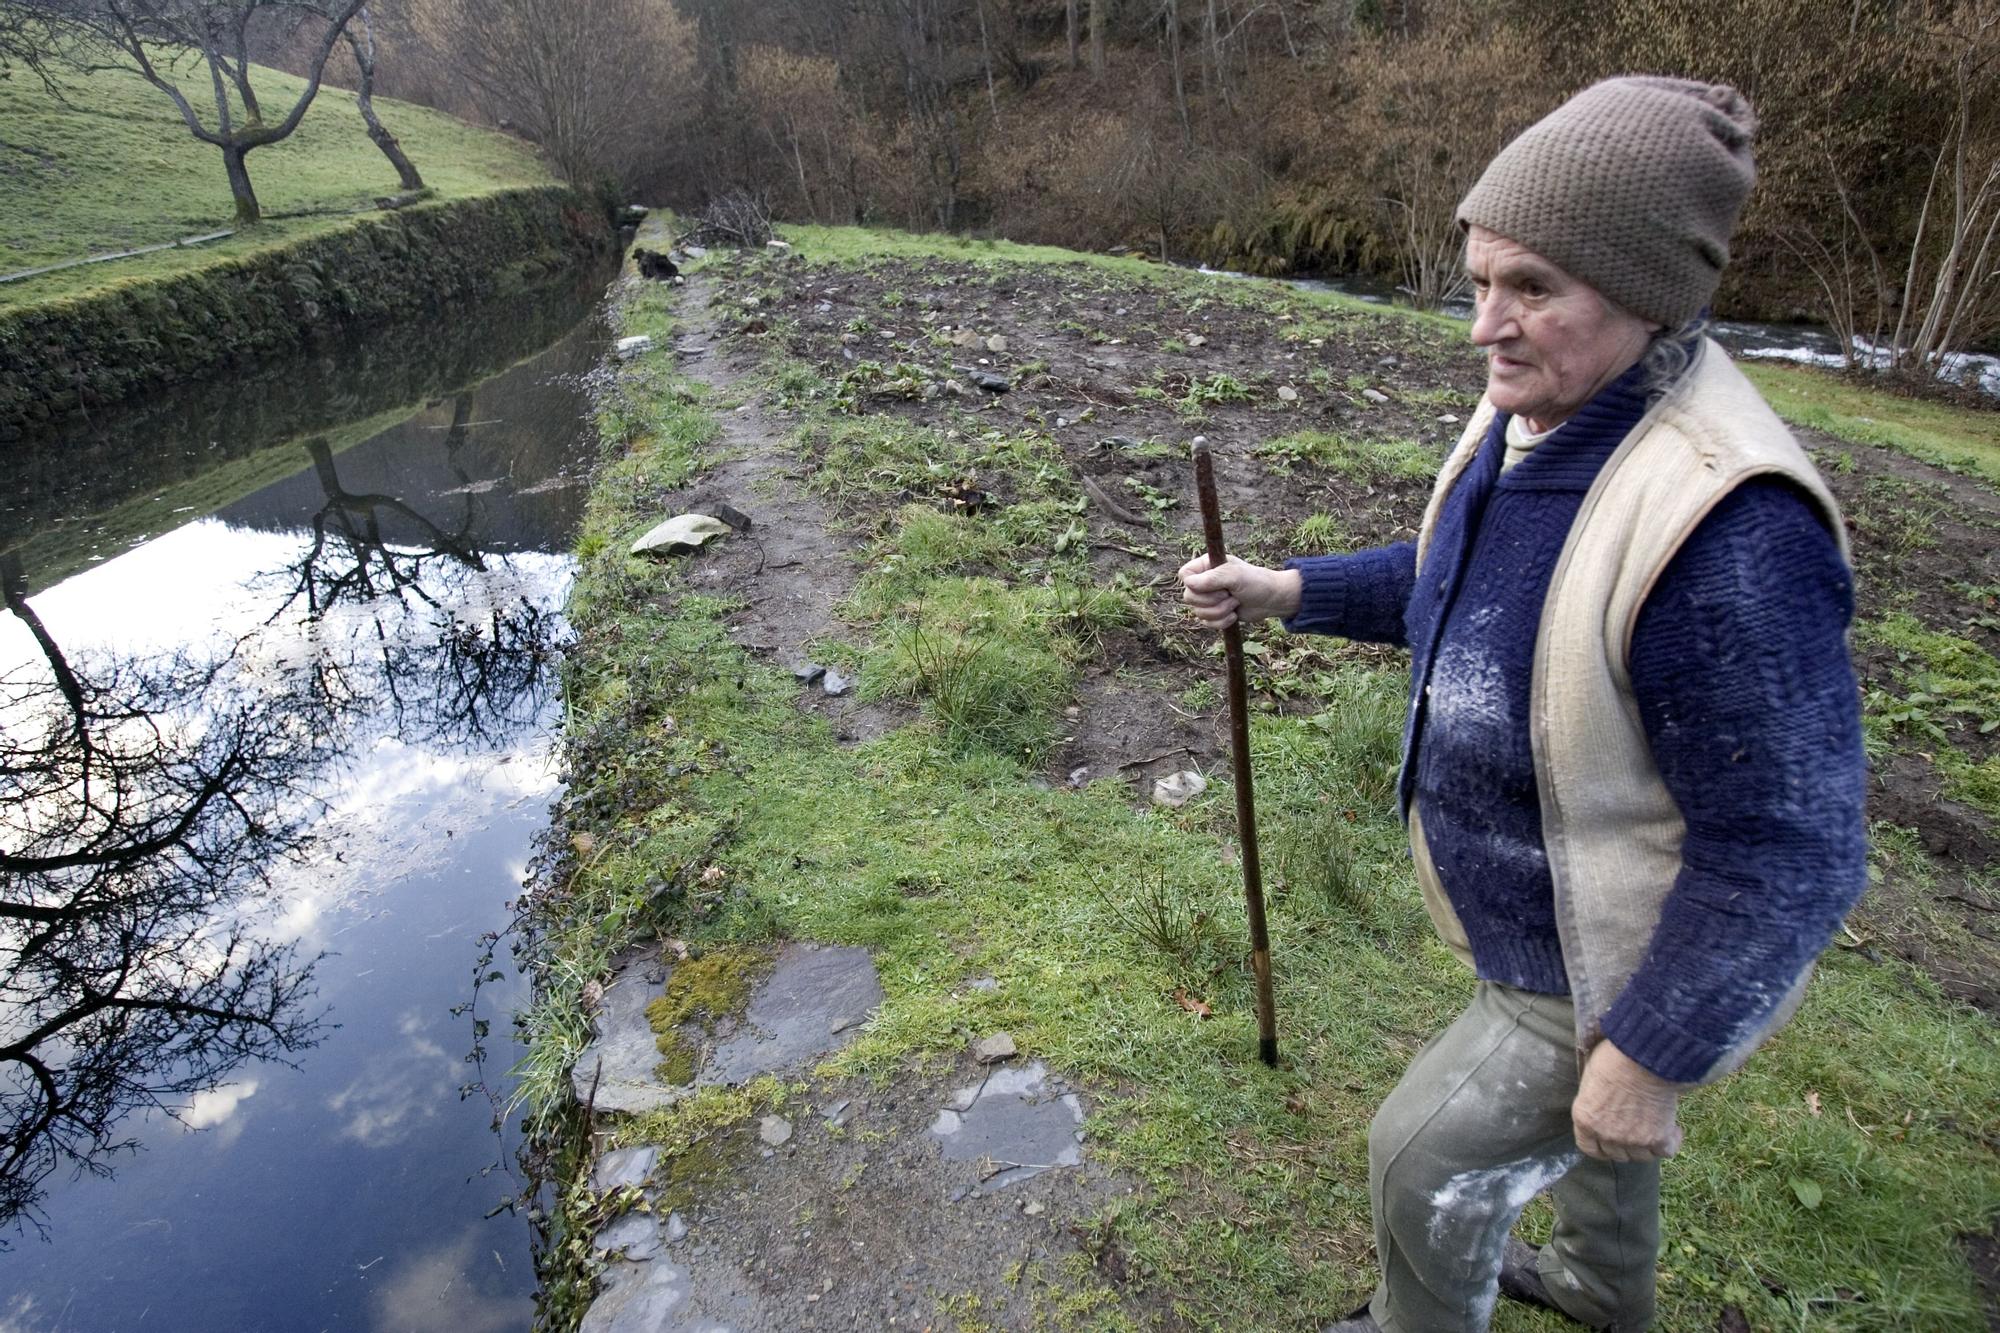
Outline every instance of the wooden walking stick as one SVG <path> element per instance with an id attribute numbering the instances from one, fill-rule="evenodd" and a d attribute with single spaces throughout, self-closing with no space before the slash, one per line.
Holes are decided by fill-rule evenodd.
<path id="1" fill-rule="evenodd" d="M 1231 746 L 1237 816 L 1257 997 L 1260 1057 L 1267 1066 L 1277 1066 L 1277 1039 L 1270 949 L 1259 863 L 1252 782 L 1246 676 L 1239 621 L 1223 631 L 1231 731 Z M 1197 436 L 1193 443 L 1193 458 L 1210 568 L 1219 568 L 1226 562 L 1225 547 L 1210 455 L 1205 438 Z"/>

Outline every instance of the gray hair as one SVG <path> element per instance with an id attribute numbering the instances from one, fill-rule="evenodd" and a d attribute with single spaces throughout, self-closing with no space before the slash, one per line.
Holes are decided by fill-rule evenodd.
<path id="1" fill-rule="evenodd" d="M 1641 370 L 1641 384 L 1648 404 L 1664 395 L 1688 370 L 1709 328 L 1710 321 L 1705 310 L 1676 328 L 1659 330 L 1652 336 L 1638 363 Z"/>

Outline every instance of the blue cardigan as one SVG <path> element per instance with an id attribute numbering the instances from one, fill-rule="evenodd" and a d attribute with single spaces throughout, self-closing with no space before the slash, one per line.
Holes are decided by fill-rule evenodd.
<path id="1" fill-rule="evenodd" d="M 1604 1018 L 1604 1033 L 1628 1055 L 1666 1079 L 1691 1083 L 1706 1074 L 1744 1021 L 1762 1012 L 1817 956 L 1866 884 L 1863 759 L 1857 687 L 1844 640 L 1853 607 L 1851 578 L 1834 539 L 1805 500 L 1783 481 L 1751 481 L 1730 494 L 1689 536 L 1644 604 L 1631 643 L 1629 675 L 1657 765 L 1687 824 L 1682 867 L 1643 965 Z M 1484 979 L 1543 993 L 1568 994 L 1527 724 L 1534 646 L 1551 575 L 1576 514 L 1599 469 L 1646 410 L 1634 371 L 1608 387 L 1512 469 L 1501 472 L 1506 415 L 1444 502 L 1421 571 L 1413 541 L 1351 555 L 1292 560 L 1302 577 L 1301 609 L 1287 627 L 1410 647 L 1412 680 L 1399 799 L 1420 802 L 1427 844 Z"/>

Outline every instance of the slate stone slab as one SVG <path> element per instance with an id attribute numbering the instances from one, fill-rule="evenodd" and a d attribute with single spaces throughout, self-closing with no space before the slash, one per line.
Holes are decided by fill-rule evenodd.
<path id="1" fill-rule="evenodd" d="M 718 1044 L 696 1077 L 699 1085 L 737 1086 L 763 1074 L 789 1070 L 818 1060 L 846 1043 L 884 998 L 873 961 L 865 948 L 786 944 L 768 976 L 756 988 L 740 1025 Z"/>
<path id="2" fill-rule="evenodd" d="M 593 1166 L 592 1186 L 597 1193 L 606 1193 L 623 1188 L 641 1186 L 654 1169 L 659 1153 L 658 1147 L 644 1146 L 614 1150 L 603 1155 Z"/>
<path id="3" fill-rule="evenodd" d="M 594 1020 L 595 1038 L 572 1069 L 572 1090 L 579 1103 L 593 1098 L 597 1109 L 631 1113 L 669 1106 L 687 1093 L 685 1089 L 662 1084 L 654 1073 L 661 1057 L 644 1007 L 663 992 L 664 975 L 650 962 L 628 966 L 605 989 L 603 1000 Z"/>
<path id="4" fill-rule="evenodd" d="M 704 1333 L 730 1333 L 727 1326 L 704 1320 L 695 1325 L 684 1318 L 689 1289 L 687 1270 L 663 1257 L 643 1265 L 616 1260 L 607 1265 L 601 1280 L 601 1291 L 581 1322 L 580 1333 L 658 1333 L 662 1330 L 699 1329 Z"/>
<path id="5" fill-rule="evenodd" d="M 757 985 L 742 1020 L 723 1029 L 696 1079 L 698 1085 L 739 1086 L 762 1074 L 780 1072 L 816 1061 L 843 1045 L 882 1001 L 882 987 L 866 949 L 794 943 L 785 946 L 767 976 Z M 572 1069 L 572 1091 L 580 1103 L 593 1096 L 597 1109 L 629 1113 L 669 1106 L 688 1094 L 690 1087 L 664 1085 L 655 1074 L 661 1056 L 644 1008 L 663 992 L 667 974 L 649 960 L 629 965 L 607 986 L 594 1021 L 595 1038 Z"/>
<path id="6" fill-rule="evenodd" d="M 621 1253 L 626 1260 L 636 1263 L 650 1261 L 662 1252 L 662 1242 L 659 1227 L 653 1216 L 639 1212 L 631 1212 L 622 1216 L 598 1233 L 593 1243 L 598 1250 Z"/>
<path id="7" fill-rule="evenodd" d="M 1051 1169 L 1077 1166 L 1083 1157 L 1076 1133 L 1085 1119 L 1080 1101 L 1074 1093 L 1058 1093 L 1050 1084 L 1044 1064 L 1037 1060 L 1022 1068 L 998 1068 L 981 1083 L 958 1089 L 930 1126 L 930 1133 L 940 1140 L 942 1155 L 953 1160 L 989 1159 L 998 1170 L 983 1185 L 987 1191 L 1000 1189 Z"/>

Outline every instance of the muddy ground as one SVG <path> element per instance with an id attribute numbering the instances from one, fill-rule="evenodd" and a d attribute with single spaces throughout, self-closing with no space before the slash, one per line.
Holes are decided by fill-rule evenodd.
<path id="1" fill-rule="evenodd" d="M 1188 442 L 1197 433 L 1211 441 L 1231 551 L 1269 563 L 1298 552 L 1293 530 L 1314 514 L 1331 520 L 1343 550 L 1412 537 L 1430 487 L 1411 451 L 1441 459 L 1481 392 L 1481 360 L 1450 327 L 1284 301 L 1219 277 L 1208 294 L 1177 284 L 1142 286 L 1080 266 L 990 269 L 942 260 L 881 260 L 865 268 L 824 268 L 794 254 L 712 266 L 687 292 L 683 309 L 705 312 L 682 369 L 745 401 L 725 418 L 738 460 L 711 473 L 701 499 L 780 481 L 781 519 L 761 530 L 762 548 L 718 562 L 709 577 L 736 584 L 756 562 L 768 590 L 743 617 L 741 638 L 769 654 L 798 656 L 856 577 L 850 555 L 910 500 L 960 510 L 1009 501 L 1007 476 L 974 468 L 889 494 L 843 489 L 836 504 L 813 498 L 814 456 L 789 442 L 796 423 L 769 376 L 787 362 L 809 366 L 862 416 L 887 414 L 941 431 L 1041 432 L 1057 443 L 1082 490 L 1094 570 L 1135 582 L 1149 599 L 1144 623 L 1105 635 L 1046 768 L 1051 784 L 1122 775 L 1141 793 L 1167 771 L 1226 763 L 1226 716 L 1214 705 L 1186 706 L 1215 673 L 1208 641 L 1179 615 L 1172 569 L 1200 543 Z M 1800 430 L 1845 510 L 1857 564 L 1857 624 L 1897 613 L 2000 653 L 2000 495 L 1984 483 L 1893 452 Z M 1870 819 L 1914 831 L 1922 853 L 1888 855 L 1842 946 L 1901 955 L 1928 971 L 1950 994 L 2000 1011 L 2000 898 L 1989 890 L 2000 834 L 1982 811 L 1946 798 L 1924 737 L 1899 735 L 1894 752 L 1876 759 Z M 1329 657 L 1386 651 L 1276 634 L 1252 668 L 1261 707 L 1311 708 L 1292 685 Z M 1338 468 L 1268 449 L 1270 442 L 1307 430 L 1359 441 L 1358 463 Z M 818 697 L 852 739 L 877 734 L 898 717 L 892 706 Z M 1855 657 L 1863 688 L 1901 696 L 1896 652 L 1864 638 Z M 1940 714 L 1947 741 L 1977 762 L 2000 752 L 2000 729 L 1982 734 L 1978 715 Z M 1002 376 L 1012 387 L 996 395 L 977 388 L 980 375 Z"/>

